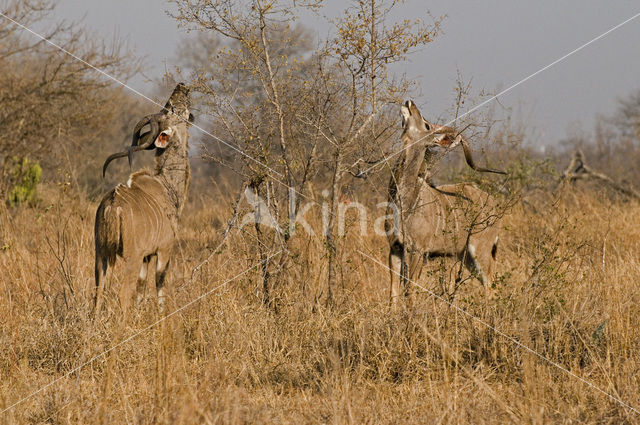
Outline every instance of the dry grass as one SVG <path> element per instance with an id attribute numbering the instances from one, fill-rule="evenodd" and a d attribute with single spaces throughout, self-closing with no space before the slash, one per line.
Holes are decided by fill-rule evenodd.
<path id="1" fill-rule="evenodd" d="M 386 239 L 349 235 L 340 253 L 342 282 L 335 307 L 329 310 L 315 300 L 322 294 L 325 271 L 320 242 L 298 235 L 292 251 L 294 256 L 276 284 L 277 312 L 262 306 L 255 269 L 66 378 L 62 376 L 123 338 L 116 332 L 118 271 L 106 291 L 105 310 L 97 323 L 89 319 L 93 282 L 93 216 L 96 205 L 50 187 L 41 206 L 0 213 L 0 410 L 58 378 L 63 378 L 0 416 L 1 423 L 336 423 L 640 423 L 639 415 L 427 294 L 416 291 L 411 306 L 390 310 L 386 301 L 388 272 L 357 253 L 360 248 L 386 263 Z M 563 195 L 559 201 L 538 205 L 538 214 L 515 208 L 503 222 L 497 298 L 486 302 L 477 283 L 465 285 L 455 299 L 455 304 L 584 379 L 635 407 L 640 408 L 640 251 L 639 204 L 605 202 L 596 194 Z M 229 212 L 211 200 L 211 208 L 189 208 L 183 221 L 184 233 L 168 280 L 169 312 L 246 269 L 256 262 L 249 234 L 237 234 L 189 281 L 193 267 L 209 255 Z M 148 283 L 148 297 L 124 331 L 124 336 L 138 332 L 157 319 L 152 282 Z M 420 283 L 437 292 L 455 264 L 437 262 L 423 275 Z"/>

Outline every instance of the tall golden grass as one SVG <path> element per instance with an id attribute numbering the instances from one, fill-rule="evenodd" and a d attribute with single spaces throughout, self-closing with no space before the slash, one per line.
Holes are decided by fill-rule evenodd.
<path id="1" fill-rule="evenodd" d="M 300 233 L 295 235 L 291 259 L 274 284 L 275 309 L 263 305 L 256 268 L 146 331 L 158 318 L 152 276 L 148 283 L 147 297 L 121 334 L 117 331 L 119 266 L 108 281 L 104 310 L 95 322 L 90 317 L 93 288 L 93 221 L 96 204 L 62 188 L 48 187 L 42 192 L 39 206 L 0 212 L 0 411 L 56 380 L 53 384 L 0 414 L 0 423 L 96 424 L 289 423 L 640 423 L 640 415 L 612 398 L 640 407 L 640 203 L 608 201 L 595 192 L 567 192 L 534 200 L 535 210 L 518 204 L 502 221 L 496 299 L 486 300 L 478 282 L 465 283 L 452 302 L 489 327 L 415 287 L 412 300 L 392 310 L 387 303 L 389 271 L 358 253 L 358 249 L 386 263 L 387 243 L 384 238 L 358 235 L 356 224 L 342 241 L 339 253 L 341 278 L 334 305 L 330 309 L 322 303 L 326 272 L 321 241 Z M 188 208 L 182 221 L 182 233 L 167 283 L 169 299 L 166 311 L 170 313 L 255 264 L 251 231 L 235 232 L 198 272 L 192 269 L 211 254 L 232 208 L 216 199 L 205 200 Z M 457 265 L 452 261 L 434 260 L 422 275 L 419 284 L 440 294 Z M 492 326 L 613 397 L 609 397 L 495 332 Z M 66 377 L 68 372 L 138 331 L 139 335 Z"/>

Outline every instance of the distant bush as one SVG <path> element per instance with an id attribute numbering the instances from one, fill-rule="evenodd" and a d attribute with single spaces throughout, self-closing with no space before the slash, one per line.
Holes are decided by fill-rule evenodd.
<path id="1" fill-rule="evenodd" d="M 13 188 L 9 191 L 8 204 L 14 206 L 21 204 L 32 202 L 35 197 L 35 193 L 37 186 L 40 181 L 42 170 L 38 162 L 31 162 L 27 157 L 13 157 L 13 163 L 10 167 L 9 177 L 13 183 Z"/>

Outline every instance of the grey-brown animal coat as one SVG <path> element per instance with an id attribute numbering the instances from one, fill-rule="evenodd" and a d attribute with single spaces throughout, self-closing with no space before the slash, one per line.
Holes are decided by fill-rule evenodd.
<path id="1" fill-rule="evenodd" d="M 113 266 L 118 255 L 125 261 L 125 272 L 119 295 L 121 306 L 125 313 L 132 299 L 134 284 L 137 275 L 138 300 L 144 288 L 149 263 L 153 256 L 157 256 L 156 285 L 160 306 L 163 300 L 163 286 L 174 244 L 178 234 L 178 221 L 187 198 L 190 179 L 188 151 L 189 90 L 181 83 L 175 89 L 162 113 L 151 117 L 157 124 L 157 135 L 146 133 L 147 149 L 155 147 L 155 170 L 144 170 L 131 174 L 126 184 L 120 184 L 104 196 L 96 212 L 95 229 L 95 277 L 96 289 L 94 308 L 97 313 L 100 306 L 106 273 L 109 266 Z M 117 157 L 126 156 L 126 152 L 115 155 Z"/>
<path id="2" fill-rule="evenodd" d="M 409 101 L 402 106 L 403 124 L 402 142 L 403 151 L 393 171 L 389 188 L 389 202 L 393 207 L 390 212 L 396 216 L 393 226 L 387 221 L 387 233 L 390 246 L 389 265 L 391 272 L 390 296 L 393 302 L 400 294 L 399 282 L 404 281 L 406 294 L 410 281 L 414 282 L 418 279 L 424 261 L 433 256 L 454 256 L 459 258 L 465 265 L 484 285 L 489 296 L 491 285 L 491 275 L 497 249 L 499 226 L 498 218 L 495 214 L 495 199 L 472 184 L 457 184 L 434 187 L 431 183 L 431 168 L 436 155 L 431 151 L 436 145 L 447 146 L 454 142 L 451 129 L 434 126 L 424 120 L 414 103 Z M 468 146 L 464 141 L 465 155 L 470 166 L 481 171 L 503 172 L 475 167 Z"/>

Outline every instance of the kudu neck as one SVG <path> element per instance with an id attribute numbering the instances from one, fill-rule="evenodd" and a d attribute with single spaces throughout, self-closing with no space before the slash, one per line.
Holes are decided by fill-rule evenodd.
<path id="1" fill-rule="evenodd" d="M 409 189 L 414 188 L 426 180 L 430 179 L 430 172 L 428 160 L 431 155 L 426 145 L 426 142 L 421 141 L 417 143 L 410 139 L 403 139 L 404 148 L 394 170 L 394 175 L 391 183 L 397 185 L 397 190 L 406 194 Z"/>
<path id="2" fill-rule="evenodd" d="M 427 141 L 416 138 L 403 137 L 402 139 L 404 148 L 394 169 L 389 188 L 390 201 L 400 204 L 402 209 L 408 213 L 410 208 L 415 202 L 422 187 L 425 183 L 430 181 L 431 175 L 429 164 L 429 158 L 432 154 L 427 146 Z"/>
<path id="3" fill-rule="evenodd" d="M 156 151 L 155 164 L 155 173 L 160 179 L 165 186 L 171 202 L 176 207 L 176 215 L 180 215 L 187 198 L 190 179 L 190 169 L 188 157 L 188 144 L 181 140 L 186 140 L 187 132 L 185 129 L 179 140 L 172 143 L 165 149 Z"/>

